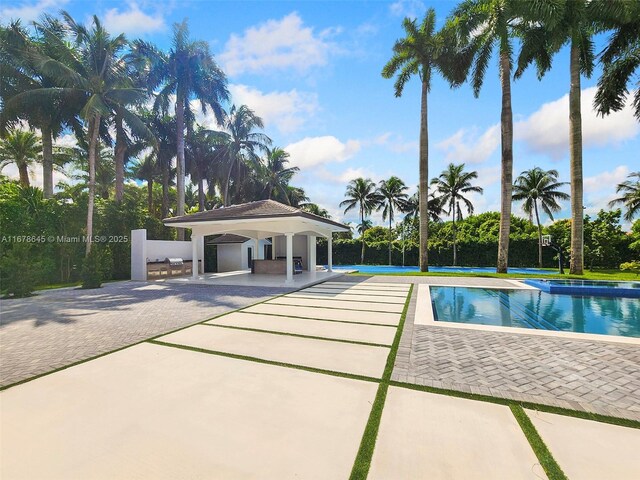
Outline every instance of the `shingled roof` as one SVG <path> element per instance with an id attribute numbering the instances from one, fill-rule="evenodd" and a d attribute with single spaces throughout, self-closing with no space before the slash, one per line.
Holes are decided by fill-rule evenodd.
<path id="1" fill-rule="evenodd" d="M 261 200 L 252 202 L 213 209 L 192 214 L 164 219 L 163 222 L 168 225 L 175 223 L 189 222 L 206 222 L 221 221 L 241 219 L 259 219 L 293 217 L 301 217 L 310 219 L 327 224 L 347 229 L 350 227 L 340 223 L 305 211 L 298 208 L 287 205 L 271 200 Z"/>

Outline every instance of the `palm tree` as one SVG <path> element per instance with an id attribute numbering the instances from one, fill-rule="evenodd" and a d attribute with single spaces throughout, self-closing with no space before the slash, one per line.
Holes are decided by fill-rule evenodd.
<path id="1" fill-rule="evenodd" d="M 288 204 L 294 207 L 300 207 L 300 206 L 308 203 L 309 199 L 306 194 L 303 188 L 289 185 L 286 188 L 287 192 L 286 197 Z"/>
<path id="2" fill-rule="evenodd" d="M 315 203 L 306 203 L 300 206 L 301 210 L 308 212 L 321 217 L 330 219 L 331 217 L 328 211 Z"/>
<path id="3" fill-rule="evenodd" d="M 272 140 L 263 133 L 256 132 L 255 130 L 264 128 L 263 120 L 244 104 L 239 107 L 232 105 L 228 113 L 223 111 L 222 115 L 225 132 L 220 132 L 223 137 L 222 144 L 227 163 L 227 174 L 223 194 L 225 206 L 231 205 L 229 190 L 234 169 L 236 173 L 235 182 L 239 183 L 242 179 L 243 175 L 242 171 L 245 166 L 250 165 L 257 169 L 260 163 L 259 152 L 267 152 Z"/>
<path id="4" fill-rule="evenodd" d="M 135 179 L 147 182 L 147 207 L 149 216 L 154 215 L 153 192 L 153 184 L 162 179 L 162 173 L 160 168 L 156 161 L 156 157 L 152 152 L 143 158 L 135 161 L 129 167 L 130 176 Z"/>
<path id="5" fill-rule="evenodd" d="M 513 201 L 523 201 L 523 210 L 531 217 L 534 213 L 538 230 L 538 264 L 542 269 L 542 228 L 541 224 L 538 203 L 541 209 L 553 220 L 553 212 L 561 211 L 561 207 L 558 203 L 559 199 L 565 201 L 570 199 L 569 195 L 559 190 L 559 188 L 567 184 L 567 182 L 558 182 L 558 173 L 555 169 L 546 171 L 538 167 L 529 170 L 523 171 L 515 181 L 513 188 L 514 190 Z"/>
<path id="6" fill-rule="evenodd" d="M 36 134 L 29 131 L 13 130 L 4 138 L 0 140 L 0 170 L 10 164 L 14 164 L 18 167 L 20 184 L 26 187 L 30 187 L 29 172 L 34 163 L 41 161 L 42 153 L 42 143 Z"/>
<path id="7" fill-rule="evenodd" d="M 406 208 L 406 203 L 409 196 L 405 193 L 408 188 L 400 178 L 393 176 L 386 180 L 380 180 L 377 194 L 380 199 L 379 202 L 378 210 L 382 209 L 382 215 L 383 221 L 388 219 L 389 223 L 389 265 L 393 264 L 391 256 L 393 236 L 392 233 L 392 223 L 394 219 L 395 208 L 402 211 Z"/>
<path id="8" fill-rule="evenodd" d="M 457 68 L 463 66 L 465 62 L 451 62 L 451 56 L 446 47 L 446 35 L 442 33 L 435 33 L 435 12 L 434 8 L 429 8 L 419 27 L 414 19 L 405 18 L 403 22 L 406 37 L 396 41 L 393 48 L 394 55 L 384 67 L 381 74 L 385 78 L 390 78 L 398 73 L 395 85 L 395 97 L 401 97 L 406 83 L 413 76 L 418 75 L 421 82 L 421 115 L 419 153 L 419 171 L 420 185 L 422 194 L 419 198 L 420 235 L 419 254 L 421 271 L 428 271 L 428 251 L 427 247 L 429 214 L 428 209 L 428 184 L 429 180 L 428 167 L 428 93 L 431 87 L 432 70 L 437 69 L 453 86 L 462 83 L 466 74 L 465 68 Z"/>
<path id="9" fill-rule="evenodd" d="M 69 59 L 64 57 L 56 47 L 56 37 L 63 37 L 65 33 L 63 23 L 45 14 L 41 21 L 34 24 L 34 35 L 32 38 L 19 22 L 14 22 L 1 30 L 2 70 L 0 77 L 0 96 L 5 104 L 1 114 L 3 126 L 18 119 L 27 120 L 31 128 L 38 128 L 41 133 L 42 148 L 43 192 L 45 198 L 50 198 L 53 194 L 54 151 L 53 140 L 62 132 L 64 125 L 77 127 L 75 104 L 67 94 L 66 99 L 59 95 L 49 92 L 43 96 L 40 89 L 57 87 L 56 79 L 38 69 L 35 62 L 39 56 L 50 56 L 58 59 L 68 65 Z M 19 102 L 10 99 L 18 94 L 22 94 Z"/>
<path id="10" fill-rule="evenodd" d="M 607 115 L 612 111 L 619 111 L 624 107 L 629 91 L 635 90 L 633 103 L 635 110 L 635 116 L 640 122 L 640 85 L 628 86 L 640 68 L 640 2 L 619 2 L 625 9 L 619 16 L 618 21 L 613 25 L 614 29 L 607 46 L 600 56 L 603 66 L 603 73 L 598 82 L 598 89 L 595 97 L 594 104 L 598 112 L 603 115 Z"/>
<path id="11" fill-rule="evenodd" d="M 264 189 L 268 199 L 274 198 L 288 201 L 287 192 L 287 187 L 295 174 L 299 171 L 299 167 L 287 167 L 289 160 L 289 152 L 277 147 L 268 151 L 264 165 L 261 165 L 260 172 L 261 181 L 264 182 Z"/>
<path id="12" fill-rule="evenodd" d="M 623 204 L 627 211 L 624 217 L 630 223 L 635 216 L 640 213 L 640 171 L 630 173 L 627 177 L 627 180 L 617 185 L 616 192 L 617 193 L 622 195 L 609 203 L 609 206 L 612 207 L 618 204 Z"/>
<path id="13" fill-rule="evenodd" d="M 187 170 L 192 181 L 198 183 L 198 201 L 199 211 L 205 211 L 206 195 L 204 182 L 209 180 L 212 175 L 212 171 L 219 167 L 218 157 L 215 152 L 217 132 L 213 132 L 202 127 L 198 127 L 193 131 L 188 133 L 186 139 L 186 146 L 185 155 Z"/>
<path id="14" fill-rule="evenodd" d="M 441 198 L 435 196 L 435 191 L 429 194 L 428 207 L 430 222 L 440 222 L 440 217 L 443 213 L 442 202 Z M 419 185 L 416 192 L 410 196 L 406 203 L 406 207 L 404 211 L 405 217 L 414 220 L 419 219 Z"/>
<path id="15" fill-rule="evenodd" d="M 537 32 L 538 41 L 533 43 L 531 47 L 524 49 L 519 61 L 518 74 L 532 62 L 537 62 L 539 78 L 551 67 L 551 58 L 567 43 L 570 51 L 569 72 L 570 81 L 569 98 L 569 131 L 571 199 L 571 250 L 570 273 L 576 275 L 582 275 L 584 268 L 584 238 L 582 134 L 581 95 L 581 74 L 591 78 L 595 63 L 594 43 L 592 38 L 599 26 L 612 24 L 624 17 L 625 2 L 611 2 L 607 0 L 573 0 L 562 2 L 547 2 L 539 17 L 541 21 L 533 31 Z"/>
<path id="16" fill-rule="evenodd" d="M 70 46 L 65 39 L 52 35 L 47 40 L 54 43 L 58 58 L 68 59 L 69 66 L 61 61 L 38 52 L 31 53 L 35 67 L 46 76 L 54 79 L 58 86 L 36 89 L 15 95 L 10 101 L 19 102 L 31 95 L 37 95 L 43 98 L 63 96 L 66 101 L 77 101 L 80 95 L 82 101 L 79 112 L 87 127 L 88 147 L 89 192 L 86 231 L 88 239 L 86 243 L 86 256 L 91 252 L 93 229 L 93 217 L 95 198 L 96 155 L 98 151 L 98 139 L 103 121 L 113 114 L 115 108 L 134 103 L 140 99 L 144 92 L 132 87 L 124 68 L 122 53 L 127 44 L 124 35 L 113 37 L 105 30 L 98 18 L 94 15 L 91 28 L 77 24 L 67 12 L 62 13 L 66 26 L 75 40 L 75 48 Z"/>
<path id="17" fill-rule="evenodd" d="M 145 116 L 146 121 L 156 140 L 154 147 L 155 162 L 157 163 L 161 171 L 162 196 L 161 209 L 161 215 L 163 219 L 169 216 L 169 189 L 174 183 L 176 173 L 175 169 L 172 165 L 173 159 L 176 155 L 177 148 L 176 139 L 176 125 L 175 118 L 167 115 L 163 116 L 149 113 Z"/>
<path id="18" fill-rule="evenodd" d="M 338 206 L 345 207 L 344 214 L 358 207 L 360 221 L 360 225 L 365 225 L 365 219 L 371 212 L 379 207 L 381 198 L 372 179 L 367 179 L 360 177 L 350 181 L 346 189 L 345 198 Z M 365 241 L 362 233 L 361 238 L 362 245 L 361 252 L 361 264 L 364 264 L 365 248 Z"/>
<path id="19" fill-rule="evenodd" d="M 432 179 L 431 184 L 438 190 L 443 205 L 447 204 L 447 214 L 452 215 L 454 237 L 453 242 L 453 265 L 455 266 L 457 262 L 457 236 L 456 221 L 462 220 L 463 216 L 460 206 L 461 202 L 466 208 L 468 214 L 472 214 L 474 210 L 473 203 L 462 194 L 468 193 L 483 193 L 483 188 L 472 185 L 472 181 L 479 177 L 476 171 L 468 172 L 464 171 L 465 164 L 455 165 L 451 163 L 437 178 Z"/>
<path id="20" fill-rule="evenodd" d="M 135 48 L 139 54 L 150 58 L 151 70 L 149 77 L 149 86 L 150 90 L 160 89 L 154 108 L 166 114 L 171 100 L 175 94 L 175 107 L 177 159 L 177 215 L 183 215 L 185 207 L 185 117 L 192 116 L 191 100 L 198 100 L 204 114 L 210 107 L 219 125 L 224 121 L 222 103 L 228 101 L 229 95 L 226 85 L 227 81 L 224 72 L 219 68 L 210 52 L 208 43 L 204 41 L 194 41 L 190 39 L 187 20 L 173 25 L 173 44 L 168 54 L 161 53 L 151 45 L 140 41 L 136 42 Z M 184 240 L 184 229 L 178 229 L 178 240 Z"/>
<path id="21" fill-rule="evenodd" d="M 506 273 L 508 269 L 509 238 L 512 202 L 513 162 L 513 121 L 511 99 L 511 79 L 513 44 L 513 38 L 516 32 L 521 34 L 521 27 L 525 18 L 540 18 L 548 8 L 546 4 L 552 2 L 524 2 L 516 0 L 465 0 L 455 9 L 450 22 L 459 37 L 466 51 L 471 54 L 472 67 L 471 81 L 475 97 L 479 95 L 490 60 L 495 50 L 497 50 L 501 88 L 501 201 L 497 267 L 497 273 Z"/>

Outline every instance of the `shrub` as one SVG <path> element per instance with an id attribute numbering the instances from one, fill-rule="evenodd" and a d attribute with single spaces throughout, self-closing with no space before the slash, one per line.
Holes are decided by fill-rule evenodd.
<path id="1" fill-rule="evenodd" d="M 104 264 L 102 252 L 94 246 L 87 257 L 84 260 L 82 270 L 82 288 L 87 289 L 100 288 L 101 284 L 104 279 Z"/>
<path id="2" fill-rule="evenodd" d="M 35 288 L 38 279 L 39 263 L 33 261 L 33 257 L 31 254 L 32 247 L 28 244 L 22 243 L 17 243 L 10 249 L 5 254 L 2 258 L 1 267 L 1 277 L 0 284 L 7 295 L 15 297 L 26 297 L 31 295 Z"/>

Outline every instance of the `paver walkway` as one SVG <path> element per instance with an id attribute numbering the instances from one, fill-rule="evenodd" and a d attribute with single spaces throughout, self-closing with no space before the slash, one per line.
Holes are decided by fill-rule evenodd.
<path id="1" fill-rule="evenodd" d="M 406 295 L 389 295 L 388 305 L 404 305 L 409 286 L 393 282 L 356 285 L 328 281 L 323 287 L 329 298 L 314 298 L 315 307 L 304 307 L 315 287 L 221 316 L 0 392 L 0 479 L 134 478 L 317 479 L 348 479 L 360 459 L 372 464 L 369 472 L 357 477 L 384 480 L 431 478 L 547 478 L 508 406 L 456 398 L 408 389 L 406 385 L 388 386 L 390 369 L 385 367 L 402 314 L 383 311 L 373 324 L 364 315 L 375 315 L 367 297 L 382 289 Z M 624 428 L 624 434 L 606 434 L 607 447 L 615 454 L 617 480 L 636 479 L 636 445 L 640 438 L 639 429 Z M 557 438 L 569 445 L 578 433 L 585 438 L 599 433 L 603 425 L 580 418 L 559 427 L 540 430 L 544 441 L 553 446 Z M 558 460 L 562 468 L 601 471 L 612 459 L 589 454 L 579 466 L 559 448 Z M 382 414 L 374 450 L 360 449 L 366 426 L 377 425 L 372 405 L 381 406 Z M 350 308 L 335 307 L 347 301 Z M 532 419 L 540 412 L 527 412 Z"/>
<path id="2" fill-rule="evenodd" d="M 105 283 L 101 289 L 83 290 L 72 288 L 42 291 L 32 298 L 0 301 L 0 387 L 15 383 L 49 371 L 129 345 L 265 299 L 288 290 L 279 289 L 231 286 L 198 286 L 132 282 Z"/>
<path id="3" fill-rule="evenodd" d="M 532 335 L 517 333 L 516 329 L 506 329 L 502 332 L 414 324 L 417 298 L 415 289 L 410 305 L 392 379 L 398 381 L 549 405 L 619 417 L 640 420 L 640 348 L 636 345 L 607 342 L 605 337 L 599 341 Z M 415 282 L 438 285 L 454 284 L 461 285 L 486 285 L 509 288 L 509 281 L 498 279 L 419 277 L 394 277 L 394 283 Z M 366 283 L 376 283 L 379 278 L 366 279 Z"/>

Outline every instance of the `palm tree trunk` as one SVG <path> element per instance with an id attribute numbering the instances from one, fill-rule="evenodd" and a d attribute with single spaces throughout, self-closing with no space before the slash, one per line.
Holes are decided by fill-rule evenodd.
<path id="1" fill-rule="evenodd" d="M 49 198 L 53 196 L 53 156 L 52 135 L 51 128 L 45 124 L 41 129 L 42 139 L 43 170 L 43 194 L 45 198 Z"/>
<path id="2" fill-rule="evenodd" d="M 205 209 L 205 203 L 204 184 L 204 180 L 203 178 L 199 178 L 198 183 L 198 187 L 199 191 L 198 193 L 199 211 L 204 211 Z"/>
<path id="3" fill-rule="evenodd" d="M 153 211 L 153 180 L 154 179 L 150 178 L 147 181 L 147 190 L 148 212 L 149 216 L 151 216 Z"/>
<path id="4" fill-rule="evenodd" d="M 428 199 L 429 178 L 428 169 L 428 107 L 427 103 L 428 97 L 428 86 L 426 81 L 422 81 L 421 104 L 421 117 L 419 155 L 419 245 L 420 271 L 424 272 L 428 272 L 428 232 L 429 222 Z"/>
<path id="5" fill-rule="evenodd" d="M 177 216 L 184 215 L 185 211 L 185 150 L 184 127 L 184 99 L 182 95 L 178 95 L 175 108 L 176 114 L 177 138 L 177 176 L 176 180 L 177 194 Z M 178 241 L 184 241 L 185 233 L 184 229 L 178 227 L 177 232 L 177 237 Z"/>
<path id="6" fill-rule="evenodd" d="M 163 167 L 162 178 L 162 197 L 161 214 L 163 219 L 167 218 L 169 209 L 169 189 L 170 165 L 168 164 Z"/>
<path id="7" fill-rule="evenodd" d="M 124 159 L 126 151 L 126 145 L 124 136 L 122 115 L 116 114 L 115 122 L 116 138 L 114 155 L 115 163 L 115 201 L 119 203 L 122 201 L 124 193 Z"/>
<path id="8" fill-rule="evenodd" d="M 93 218 L 95 199 L 95 192 L 96 184 L 95 180 L 96 172 L 96 159 L 98 136 L 100 121 L 100 116 L 98 113 L 89 123 L 89 134 L 90 136 L 88 158 L 89 168 L 89 179 L 88 186 L 89 188 L 88 197 L 87 218 L 86 233 L 87 234 L 85 255 L 88 256 L 91 250 L 92 245 L 93 227 Z"/>
<path id="9" fill-rule="evenodd" d="M 570 273 L 576 275 L 583 275 L 583 183 L 582 160 L 581 96 L 581 83 L 579 67 L 580 57 L 579 48 L 576 42 L 572 42 L 570 54 L 570 79 L 569 106 L 570 134 L 570 159 L 571 191 L 571 211 L 572 215 L 571 230 L 571 250 Z"/>
<path id="10" fill-rule="evenodd" d="M 388 265 L 391 266 L 392 264 L 392 252 L 391 254 L 392 246 L 392 228 L 391 211 L 391 207 L 390 205 L 389 222 L 389 238 L 388 259 Z"/>
<path id="11" fill-rule="evenodd" d="M 453 209 L 453 231 L 454 235 L 453 242 L 453 266 L 457 266 L 457 231 L 456 218 L 457 202 L 454 202 Z"/>
<path id="12" fill-rule="evenodd" d="M 30 185 L 30 181 L 29 176 L 28 167 L 27 163 L 21 162 L 19 164 L 18 162 L 19 178 L 20 184 L 25 187 L 29 187 Z"/>
<path id="13" fill-rule="evenodd" d="M 228 200 L 229 192 L 230 181 L 231 177 L 233 168 L 233 161 L 228 171 L 226 182 L 225 184 L 224 195 L 223 202 L 224 200 L 224 206 L 229 206 L 229 198 Z"/>
<path id="14" fill-rule="evenodd" d="M 501 130 L 502 159 L 501 164 L 501 209 L 498 250 L 497 273 L 507 273 L 508 267 L 508 259 L 510 224 L 512 201 L 513 165 L 513 123 L 511 101 L 510 68 L 510 60 L 507 52 L 500 52 L 500 70 L 502 93 Z"/>
<path id="15" fill-rule="evenodd" d="M 542 230 L 539 215 L 537 204 L 537 201 L 534 201 L 534 207 L 537 225 L 538 231 L 538 262 L 539 268 L 543 268 L 543 261 L 542 238 Z"/>
<path id="16" fill-rule="evenodd" d="M 365 249 L 364 228 L 364 212 L 362 206 L 361 207 L 360 211 L 361 225 L 363 229 L 361 233 L 361 240 L 362 244 L 361 253 L 361 260 L 360 264 L 363 265 L 364 263 Z"/>

